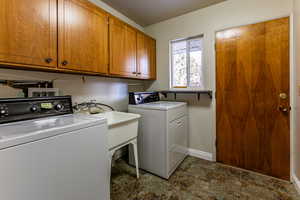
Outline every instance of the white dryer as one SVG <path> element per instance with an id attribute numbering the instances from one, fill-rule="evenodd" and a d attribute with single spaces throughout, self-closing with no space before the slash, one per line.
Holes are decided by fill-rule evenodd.
<path id="1" fill-rule="evenodd" d="M 132 103 L 136 102 L 136 105 L 129 105 L 129 112 L 140 114 L 141 118 L 139 122 L 138 144 L 139 154 L 140 168 L 161 177 L 168 179 L 182 161 L 184 160 L 188 153 L 188 124 L 187 103 L 181 102 L 159 101 L 159 93 L 131 93 L 129 97 L 134 98 L 129 101 Z M 134 165 L 134 160 L 132 156 L 132 152 L 130 152 L 130 164 Z"/>

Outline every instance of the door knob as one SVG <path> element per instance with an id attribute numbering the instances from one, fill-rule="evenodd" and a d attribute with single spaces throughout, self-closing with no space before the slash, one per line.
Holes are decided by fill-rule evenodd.
<path id="1" fill-rule="evenodd" d="M 280 99 L 287 99 L 288 97 L 286 93 L 280 93 L 279 95 Z"/>
<path id="2" fill-rule="evenodd" d="M 290 107 L 286 107 L 281 105 L 280 107 L 279 105 L 279 111 L 286 113 L 290 111 L 291 108 Z"/>

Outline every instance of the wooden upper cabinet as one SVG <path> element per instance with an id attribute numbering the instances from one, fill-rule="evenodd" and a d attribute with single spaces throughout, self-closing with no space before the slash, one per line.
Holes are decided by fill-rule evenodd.
<path id="1" fill-rule="evenodd" d="M 144 34 L 139 32 L 137 35 L 137 73 L 139 78 L 146 79 L 155 79 L 156 77 L 156 41 Z"/>
<path id="2" fill-rule="evenodd" d="M 156 79 L 156 65 L 155 40 L 115 17 L 110 15 L 95 5 L 86 0 L 0 0 L 0 65 L 11 66 L 19 66 L 31 68 L 43 67 L 49 70 L 58 71 L 100 74 L 110 74 L 114 76 L 143 79 Z"/>
<path id="3" fill-rule="evenodd" d="M 0 63 L 10 65 L 24 65 L 39 66 L 56 67 L 57 63 L 57 0 L 0 0 Z"/>
<path id="4" fill-rule="evenodd" d="M 135 77 L 135 79 L 137 75 L 136 62 L 136 55 L 137 51 L 136 47 L 137 37 L 137 31 L 128 25 L 114 17 L 110 17 L 109 28 L 110 34 L 110 69 L 109 67 L 110 74 L 115 75 L 126 77 Z"/>
<path id="5" fill-rule="evenodd" d="M 108 72 L 108 14 L 89 2 L 84 0 L 58 0 L 59 31 L 58 32 L 59 62 L 58 66 L 61 68 L 80 71 L 95 72 L 105 74 Z"/>
<path id="6" fill-rule="evenodd" d="M 138 33 L 137 36 L 137 68 L 138 74 L 140 78 L 149 78 L 150 76 L 150 57 L 148 49 L 148 41 L 146 36 L 142 33 Z"/>
<path id="7" fill-rule="evenodd" d="M 157 74 L 156 67 L 156 40 L 155 40 L 151 38 L 149 38 L 148 41 L 148 45 L 150 57 L 150 76 L 149 80 L 150 79 L 156 80 L 156 72 Z"/>

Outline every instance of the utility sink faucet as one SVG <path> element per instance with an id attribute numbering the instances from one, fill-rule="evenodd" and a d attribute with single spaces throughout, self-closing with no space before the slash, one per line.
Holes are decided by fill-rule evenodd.
<path id="1" fill-rule="evenodd" d="M 95 114 L 107 111 L 102 107 L 106 107 L 113 111 L 115 110 L 114 108 L 109 105 L 101 103 L 97 103 L 96 100 L 90 100 L 90 102 L 83 102 L 79 104 L 75 103 L 75 106 L 74 104 L 73 109 L 80 112 L 81 111 L 86 111 L 90 114 Z"/>

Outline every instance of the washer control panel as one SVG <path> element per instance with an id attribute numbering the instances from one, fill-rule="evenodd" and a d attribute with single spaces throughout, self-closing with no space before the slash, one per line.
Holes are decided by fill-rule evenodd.
<path id="1" fill-rule="evenodd" d="M 157 92 L 131 92 L 133 93 L 129 93 L 129 104 L 136 105 L 140 104 L 149 103 L 153 102 L 160 101 L 159 93 Z"/>
<path id="2" fill-rule="evenodd" d="M 0 124 L 5 123 L 24 120 L 40 118 L 45 117 L 61 115 L 66 114 L 72 114 L 73 112 L 72 105 L 71 96 L 62 96 L 58 97 L 49 97 L 43 98 L 45 97 L 25 98 L 18 98 L 0 99 Z"/>

